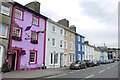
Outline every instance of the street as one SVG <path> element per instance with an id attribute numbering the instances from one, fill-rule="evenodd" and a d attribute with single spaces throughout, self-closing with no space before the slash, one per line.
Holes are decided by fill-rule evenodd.
<path id="1" fill-rule="evenodd" d="M 32 70 L 28 71 L 21 71 L 17 72 L 17 71 L 9 73 L 6 73 L 2 75 L 4 79 L 2 80 L 97 80 L 95 79 L 100 80 L 119 80 L 118 77 L 118 75 L 120 79 L 120 77 L 119 73 L 120 73 L 119 67 L 118 65 L 120 64 L 120 60 L 119 63 L 117 62 L 112 63 L 108 64 L 103 64 L 99 66 L 91 67 L 89 67 L 85 69 L 75 70 L 71 70 L 68 68 L 63 68 L 65 67 L 61 68 L 52 69 L 42 70 L 36 70 L 30 71 Z"/>
<path id="2" fill-rule="evenodd" d="M 100 80 L 100 78 L 104 80 L 104 79 L 107 80 L 105 79 L 112 80 L 119 80 L 117 79 L 118 77 L 118 62 L 114 62 L 116 63 L 107 64 L 99 66 L 92 67 L 90 68 L 78 70 L 69 70 L 62 74 L 57 75 L 53 76 L 46 77 L 46 79 L 52 79 L 50 80 L 57 79 L 55 80 L 61 79 L 61 80 L 65 79 L 63 80 L 69 79 L 73 80 L 73 79 L 77 80 L 75 79 L 84 80 L 89 80 L 90 78 L 94 79 L 99 78 Z M 40 80 L 38 79 L 37 79 L 35 80 Z"/>

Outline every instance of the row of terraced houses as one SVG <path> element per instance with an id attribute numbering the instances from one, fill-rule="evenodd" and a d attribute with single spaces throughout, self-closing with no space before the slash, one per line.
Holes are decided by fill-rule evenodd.
<path id="1" fill-rule="evenodd" d="M 39 69 L 43 67 L 48 68 L 56 68 L 60 67 L 69 66 L 73 61 L 86 59 L 87 60 L 92 60 L 97 59 L 95 60 L 100 60 L 100 58 L 104 58 L 100 55 L 100 51 L 98 50 L 95 52 L 94 46 L 89 45 L 88 41 L 84 42 L 84 36 L 76 32 L 76 27 L 73 25 L 69 26 L 69 22 L 67 19 L 63 19 L 56 22 L 49 18 L 41 14 L 40 13 L 40 3 L 36 1 L 34 2 L 29 3 L 24 6 L 18 3 L 13 1 L 14 2 L 1 2 L 0 9 L 0 14 L 1 18 L 0 23 L 0 68 L 5 67 L 6 67 L 12 70 Z"/>

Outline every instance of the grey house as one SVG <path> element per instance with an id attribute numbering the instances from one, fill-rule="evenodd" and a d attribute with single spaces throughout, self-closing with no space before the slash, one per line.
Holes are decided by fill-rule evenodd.
<path id="1" fill-rule="evenodd" d="M 5 62 L 6 60 L 7 62 L 6 58 L 7 56 L 6 52 L 7 54 L 9 43 L 9 37 L 11 24 L 12 18 L 11 20 L 12 14 L 12 7 L 13 7 L 11 3 L 6 1 L 7 2 L 3 1 L 5 2 L 0 1 L 0 71 L 2 67 Z"/>

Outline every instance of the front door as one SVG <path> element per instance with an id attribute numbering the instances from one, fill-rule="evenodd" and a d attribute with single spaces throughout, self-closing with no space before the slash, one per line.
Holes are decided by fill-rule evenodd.
<path id="1" fill-rule="evenodd" d="M 17 70 L 18 62 L 18 51 L 16 50 L 14 50 L 14 54 L 12 55 L 11 56 L 11 70 Z"/>

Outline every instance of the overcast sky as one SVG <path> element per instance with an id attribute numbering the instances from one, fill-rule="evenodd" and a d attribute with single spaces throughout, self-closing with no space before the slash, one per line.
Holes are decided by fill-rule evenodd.
<path id="1" fill-rule="evenodd" d="M 75 25 L 77 29 L 77 32 L 82 35 L 85 36 L 85 40 L 88 40 L 91 45 L 102 46 L 104 45 L 104 43 L 109 47 L 118 47 L 118 1 L 120 0 L 36 0 L 39 1 L 41 4 L 41 14 L 46 16 L 57 22 L 59 20 L 65 18 L 69 20 L 70 24 L 71 25 Z M 24 5 L 32 1 L 36 1 L 34 0 L 13 0 Z"/>

